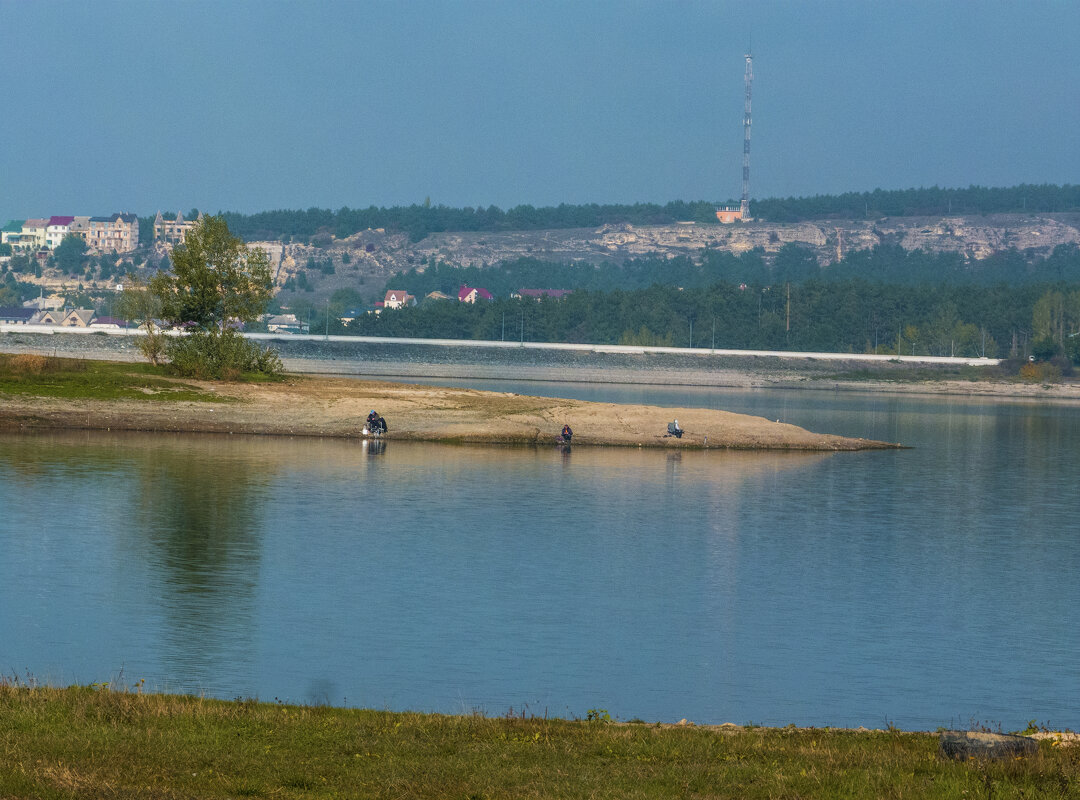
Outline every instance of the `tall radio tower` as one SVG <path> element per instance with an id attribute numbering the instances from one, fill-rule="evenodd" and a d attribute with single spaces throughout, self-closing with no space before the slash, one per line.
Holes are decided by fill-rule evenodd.
<path id="1" fill-rule="evenodd" d="M 741 220 L 750 220 L 749 197 L 750 153 L 751 127 L 751 90 L 753 78 L 752 61 L 752 54 L 748 52 L 745 56 L 745 94 L 744 117 L 744 143 L 743 166 L 743 185 L 740 212 Z"/>

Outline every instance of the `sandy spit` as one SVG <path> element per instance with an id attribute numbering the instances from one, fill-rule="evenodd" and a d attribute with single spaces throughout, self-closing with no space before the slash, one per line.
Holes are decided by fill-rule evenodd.
<path id="1" fill-rule="evenodd" d="M 470 443 L 554 444 L 564 423 L 574 429 L 574 445 L 822 451 L 844 451 L 894 448 L 893 444 L 810 432 L 796 426 L 718 410 L 626 405 L 376 381 L 326 378 L 297 377 L 275 384 L 201 383 L 199 388 L 233 400 L 221 403 L 142 400 L 94 401 L 0 395 L 0 430 L 75 429 L 201 432 L 358 438 L 369 410 L 376 409 L 389 421 L 389 439 Z M 666 436 L 666 424 L 675 417 L 686 432 L 681 439 Z"/>

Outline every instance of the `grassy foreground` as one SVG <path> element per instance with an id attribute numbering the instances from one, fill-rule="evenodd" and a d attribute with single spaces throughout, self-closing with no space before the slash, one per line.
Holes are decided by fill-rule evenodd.
<path id="1" fill-rule="evenodd" d="M 165 368 L 143 363 L 126 363 L 85 360 L 28 354 L 0 354 L 0 394 L 4 394 L 71 399 L 110 400 L 125 399 L 185 401 L 228 402 L 232 399 L 203 391 L 197 387 L 168 377 Z"/>
<path id="2" fill-rule="evenodd" d="M 752 798 L 807 797 L 852 798 L 910 797 L 1080 798 L 1080 748 L 1055 748 L 1044 742 L 1036 757 L 1002 763 L 950 762 L 937 756 L 937 736 L 889 731 L 834 731 L 826 729 L 700 728 L 580 721 L 396 713 L 118 692 L 97 688 L 31 688 L 0 684 L 0 798 L 166 798 L 289 797 L 463 798 Z"/>

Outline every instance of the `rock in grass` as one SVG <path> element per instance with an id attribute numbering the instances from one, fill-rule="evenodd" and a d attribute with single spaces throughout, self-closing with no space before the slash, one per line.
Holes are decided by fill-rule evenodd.
<path id="1" fill-rule="evenodd" d="M 967 731 L 945 731 L 940 734 L 939 750 L 942 757 L 964 760 L 971 758 L 983 760 L 996 760 L 1031 755 L 1038 751 L 1038 741 L 1025 736 Z"/>

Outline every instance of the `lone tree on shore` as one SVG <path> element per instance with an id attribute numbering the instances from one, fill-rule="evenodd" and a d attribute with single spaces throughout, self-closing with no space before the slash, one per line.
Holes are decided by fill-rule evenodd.
<path id="1" fill-rule="evenodd" d="M 133 274 L 129 274 L 124 282 L 119 308 L 120 313 L 127 322 L 138 322 L 138 327 L 144 331 L 144 335 L 137 341 L 144 356 L 155 366 L 162 362 L 166 353 L 167 338 L 160 327 L 161 313 L 161 302 L 159 297 L 151 291 L 150 287 Z"/>
<path id="2" fill-rule="evenodd" d="M 151 292 L 160 300 L 162 318 L 172 324 L 190 329 L 188 335 L 170 340 L 165 348 L 174 369 L 182 375 L 205 378 L 233 378 L 244 372 L 279 373 L 283 368 L 274 350 L 260 348 L 240 335 L 238 328 L 257 319 L 265 310 L 272 296 L 273 285 L 268 256 L 262 249 L 247 247 L 240 238 L 232 236 L 223 217 L 206 216 L 187 233 L 184 244 L 172 250 L 172 273 L 160 272 L 150 282 Z"/>

